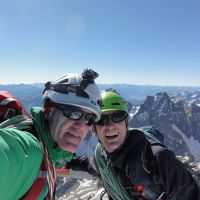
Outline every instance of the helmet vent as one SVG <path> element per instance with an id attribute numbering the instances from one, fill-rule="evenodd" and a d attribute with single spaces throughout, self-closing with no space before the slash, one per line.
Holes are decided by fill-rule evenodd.
<path id="1" fill-rule="evenodd" d="M 68 77 L 67 79 L 65 79 L 59 82 L 62 83 L 68 83 L 69 81 Z"/>
<path id="2" fill-rule="evenodd" d="M 113 103 L 111 104 L 115 106 L 116 105 L 120 105 L 120 104 L 116 102 L 117 103 Z"/>

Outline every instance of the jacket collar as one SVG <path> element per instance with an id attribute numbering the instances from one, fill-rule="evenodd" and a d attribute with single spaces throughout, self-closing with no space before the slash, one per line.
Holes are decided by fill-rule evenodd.
<path id="1" fill-rule="evenodd" d="M 124 169 L 126 162 L 130 157 L 130 156 L 134 158 L 134 152 L 138 152 L 138 145 L 144 143 L 145 145 L 146 139 L 145 135 L 139 130 L 135 129 L 133 130 L 129 130 L 127 131 L 127 135 L 123 144 L 117 149 L 113 152 L 111 153 L 107 153 L 107 157 L 108 161 L 112 166 Z"/>

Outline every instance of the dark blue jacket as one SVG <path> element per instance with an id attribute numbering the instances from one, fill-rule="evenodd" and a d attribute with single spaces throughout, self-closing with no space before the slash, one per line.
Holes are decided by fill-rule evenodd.
<path id="1" fill-rule="evenodd" d="M 127 190 L 131 197 L 136 200 L 142 200 L 146 199 L 151 200 L 155 200 L 160 198 L 162 200 L 200 200 L 199 188 L 191 175 L 184 165 L 178 160 L 173 152 L 163 145 L 158 143 L 152 144 L 148 141 L 143 133 L 139 130 L 133 130 L 128 131 L 126 139 L 122 146 L 111 154 L 107 154 L 107 158 L 108 166 L 112 165 L 117 173 L 119 174 L 123 185 Z M 78 157 L 70 163 L 70 167 L 76 170 L 86 171 L 94 175 L 98 176 L 99 174 L 98 167 L 94 158 Z"/>

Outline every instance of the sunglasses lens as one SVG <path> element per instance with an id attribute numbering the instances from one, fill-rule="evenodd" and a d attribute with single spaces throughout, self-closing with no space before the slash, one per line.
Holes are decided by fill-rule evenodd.
<path id="1" fill-rule="evenodd" d="M 83 113 L 80 111 L 65 110 L 63 110 L 64 117 L 65 116 L 69 118 L 69 119 L 76 120 L 80 119 L 82 117 Z"/>
<path id="2" fill-rule="evenodd" d="M 83 111 L 78 107 L 74 106 L 63 106 L 57 105 L 57 108 L 61 110 L 62 111 L 64 116 L 72 120 L 78 120 L 82 118 L 83 115 L 85 117 L 85 121 L 86 125 L 90 126 L 95 123 L 96 117 L 96 115 L 91 113 L 87 113 Z"/>
<path id="3" fill-rule="evenodd" d="M 97 122 L 96 121 L 96 125 L 104 126 L 105 125 L 109 123 L 109 117 L 111 117 L 112 122 L 117 123 L 124 121 L 127 117 L 128 116 L 126 112 L 122 111 L 118 112 L 116 112 L 110 115 L 102 115 L 100 120 Z"/>
<path id="4" fill-rule="evenodd" d="M 109 121 L 108 115 L 102 115 L 100 120 L 96 122 L 97 125 L 101 125 L 102 126 L 108 124 L 108 119 Z"/>
<path id="5" fill-rule="evenodd" d="M 117 113 L 113 113 L 111 116 L 111 118 L 114 123 L 118 123 L 124 121 L 126 119 L 127 115 L 125 112 L 115 112 Z"/>
<path id="6" fill-rule="evenodd" d="M 78 107 L 72 106 L 60 105 L 56 105 L 57 108 L 62 111 L 64 116 L 72 120 L 76 120 L 80 119 L 83 115 L 83 111 Z"/>

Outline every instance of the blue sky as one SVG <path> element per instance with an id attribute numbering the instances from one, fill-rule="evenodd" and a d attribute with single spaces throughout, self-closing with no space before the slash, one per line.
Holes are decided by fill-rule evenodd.
<path id="1" fill-rule="evenodd" d="M 121 83 L 161 85 L 176 85 L 200 86 L 200 0 L 101 0 L 5 0 L 0 0 L 0 84 L 13 83 L 26 83 L 45 82 L 49 80 L 54 80 L 66 73 L 71 72 L 80 72 L 83 68 L 88 67 L 96 70 L 100 75 L 96 83 Z"/>

